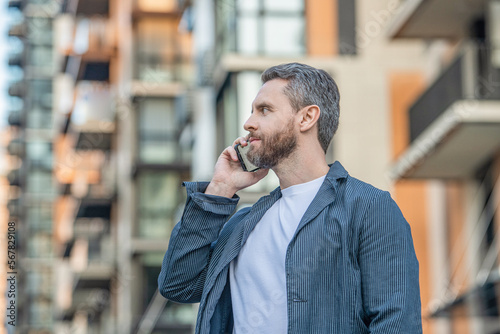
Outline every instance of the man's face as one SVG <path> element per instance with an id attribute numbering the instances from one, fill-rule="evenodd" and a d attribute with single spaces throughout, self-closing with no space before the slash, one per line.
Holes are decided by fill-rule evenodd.
<path id="1" fill-rule="evenodd" d="M 248 140 L 251 147 L 247 156 L 250 161 L 255 165 L 262 168 L 271 168 L 275 166 L 290 155 L 296 149 L 297 143 L 297 136 L 295 126 L 295 117 L 296 113 L 291 106 L 288 98 L 284 93 L 284 89 L 288 81 L 279 79 L 275 79 L 264 83 L 252 104 L 252 114 L 243 127 L 249 132 L 249 136 Z"/>

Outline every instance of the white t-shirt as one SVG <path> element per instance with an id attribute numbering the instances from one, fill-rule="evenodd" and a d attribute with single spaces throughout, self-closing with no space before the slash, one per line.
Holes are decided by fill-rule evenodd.
<path id="1" fill-rule="evenodd" d="M 264 215 L 250 234 L 239 254 L 230 264 L 230 282 L 234 324 L 233 334 L 268 333 L 278 334 L 287 332 L 287 310 L 285 264 L 286 251 L 302 217 L 317 193 L 325 177 L 324 176 L 309 182 L 292 186 L 282 190 L 282 196 Z"/>

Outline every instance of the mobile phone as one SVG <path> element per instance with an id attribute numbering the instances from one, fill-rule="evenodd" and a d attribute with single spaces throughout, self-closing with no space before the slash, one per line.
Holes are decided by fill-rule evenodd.
<path id="1" fill-rule="evenodd" d="M 250 145 L 245 146 L 241 146 L 241 144 L 238 144 L 234 147 L 237 153 L 238 159 L 240 162 L 242 169 L 247 172 L 254 172 L 261 168 L 254 165 L 248 160 L 247 155 L 248 150 L 250 149 Z"/>

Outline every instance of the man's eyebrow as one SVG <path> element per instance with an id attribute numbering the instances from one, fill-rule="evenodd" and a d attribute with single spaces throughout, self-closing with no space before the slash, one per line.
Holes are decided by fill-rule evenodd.
<path id="1" fill-rule="evenodd" d="M 255 109 L 260 110 L 264 108 L 273 109 L 273 106 L 270 104 L 266 102 L 260 102 L 256 104 L 252 107 L 251 113 Z"/>

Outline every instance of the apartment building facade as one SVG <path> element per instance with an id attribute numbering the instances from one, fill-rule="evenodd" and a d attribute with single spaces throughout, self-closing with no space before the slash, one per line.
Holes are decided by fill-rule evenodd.
<path id="1" fill-rule="evenodd" d="M 250 114 L 251 103 L 260 86 L 260 73 L 269 66 L 295 60 L 325 69 L 338 81 L 341 97 L 341 123 L 327 155 L 329 161 L 339 160 L 352 175 L 391 192 L 410 224 L 419 261 L 424 333 L 498 333 L 496 286 L 498 266 L 496 234 L 498 194 L 498 70 L 497 1 L 462 2 L 458 14 L 452 1 L 340 0 L 161 0 L 25 0 L 8 2 L 14 12 L 17 7 L 19 20 L 10 33 L 17 48 L 9 63 L 22 71 L 23 79 L 11 86 L 13 111 L 9 117 L 10 142 L 7 148 L 14 167 L 9 175 L 9 217 L 19 222 L 20 286 L 18 331 L 22 333 L 192 333 L 197 305 L 181 305 L 167 301 L 157 294 L 156 280 L 171 231 L 180 214 L 185 195 L 180 185 L 182 180 L 209 180 L 218 154 L 237 137 L 244 134 L 243 124 Z M 249 205 L 279 184 L 272 173 L 265 180 L 241 193 L 241 206 Z"/>
<path id="2" fill-rule="evenodd" d="M 191 146 L 189 89 L 192 78 L 189 15 L 183 15 L 186 4 L 176 1 L 81 1 L 8 1 L 12 16 L 19 18 L 9 31 L 13 51 L 9 64 L 22 73 L 19 82 L 13 82 L 9 89 L 13 110 L 9 116 L 9 159 L 15 162 L 9 174 L 9 214 L 18 226 L 19 264 L 16 329 L 5 324 L 6 332 L 29 333 L 107 333 L 162 332 L 191 333 L 194 314 L 193 307 L 168 304 L 155 297 L 156 281 L 182 196 L 178 191 L 182 179 L 189 179 Z"/>
<path id="3" fill-rule="evenodd" d="M 425 40 L 429 48 L 421 55 L 430 62 L 424 70 L 423 86 L 413 89 L 415 94 L 410 102 L 394 101 L 394 114 L 403 130 L 395 136 L 395 160 L 390 172 L 391 178 L 396 181 L 396 191 L 404 206 L 418 208 L 422 219 L 421 227 L 427 236 L 427 255 L 424 263 L 429 269 L 429 303 L 424 306 L 424 315 L 435 322 L 434 333 L 480 333 L 491 334 L 500 332 L 500 322 L 498 308 L 498 230 L 500 134 L 500 65 L 498 53 L 500 1 L 406 1 L 388 25 L 387 36 L 393 40 Z M 394 84 L 410 85 L 408 78 L 394 78 Z"/>

